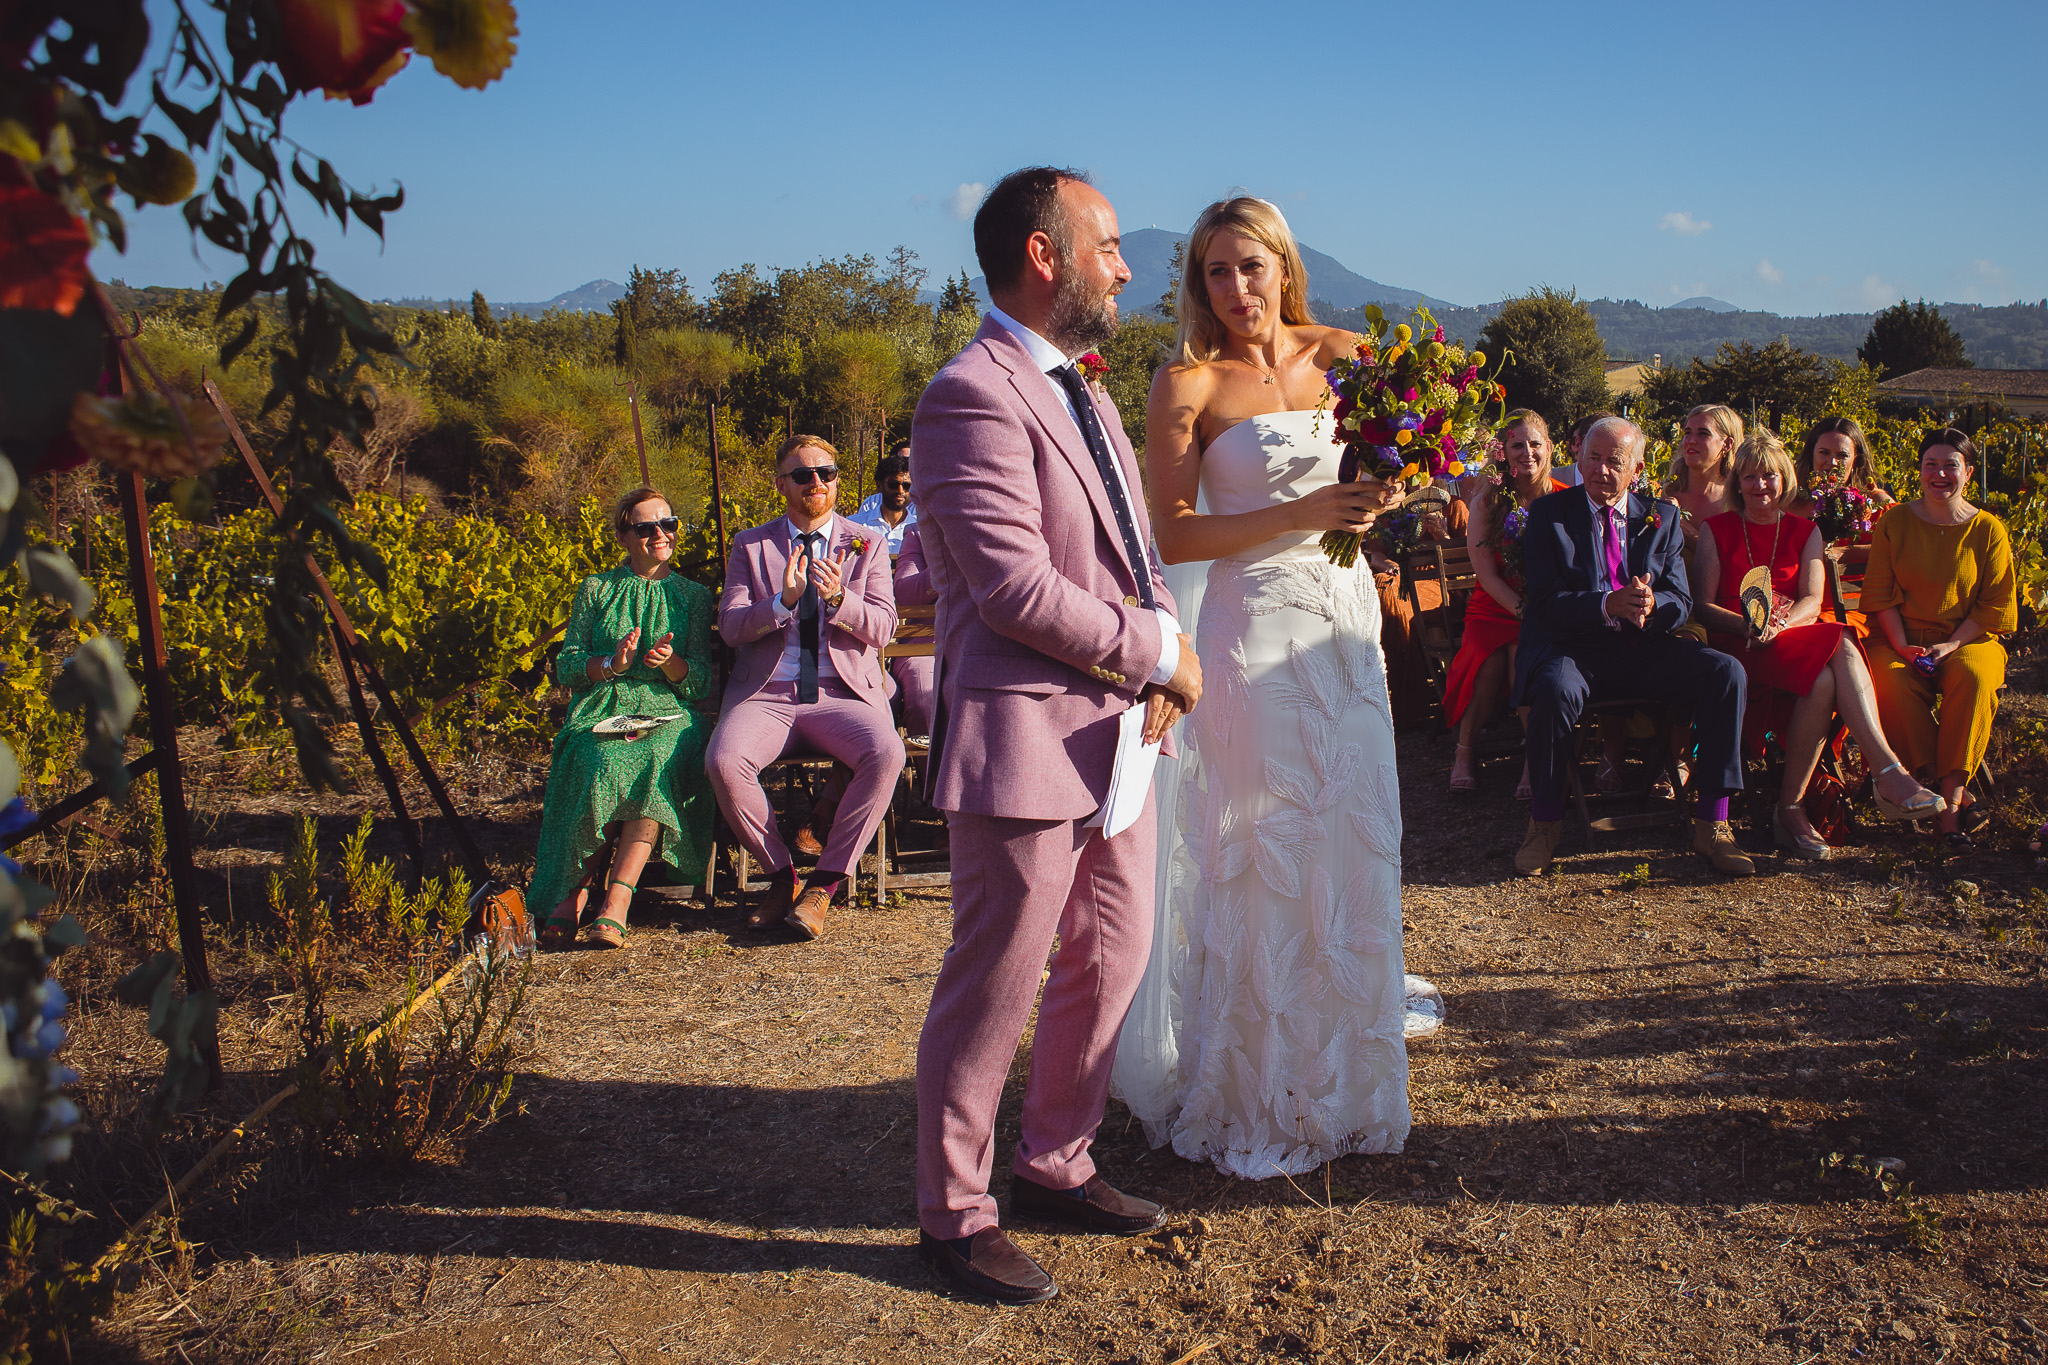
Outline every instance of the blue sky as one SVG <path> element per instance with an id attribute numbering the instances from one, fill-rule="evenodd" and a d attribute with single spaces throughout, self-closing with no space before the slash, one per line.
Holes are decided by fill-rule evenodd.
<path id="1" fill-rule="evenodd" d="M 975 189 L 1030 161 L 1087 167 L 1130 227 L 1185 228 L 1206 202 L 1239 186 L 1282 204 L 1300 237 L 1368 277 L 1472 305 L 1543 283 L 1663 305 L 1697 293 L 1785 313 L 1861 311 L 1905 297 L 1997 303 L 2048 296 L 2048 103 L 2039 96 L 2048 7 L 2037 3 L 1688 4 L 822 5 L 520 0 L 520 52 L 507 78 L 480 93 L 459 90 L 417 59 L 365 108 L 301 99 L 286 127 L 360 186 L 404 182 L 407 206 L 387 221 L 387 244 L 356 231 L 323 247 L 321 262 L 366 297 L 486 295 L 497 301 L 536 300 L 637 264 L 681 268 L 701 294 L 720 269 L 912 246 L 936 277 L 973 266 L 969 223 Z M 127 257 L 102 250 L 96 268 L 130 283 L 192 284 L 230 274 L 231 263 L 195 252 L 175 210 L 134 213 Z"/>

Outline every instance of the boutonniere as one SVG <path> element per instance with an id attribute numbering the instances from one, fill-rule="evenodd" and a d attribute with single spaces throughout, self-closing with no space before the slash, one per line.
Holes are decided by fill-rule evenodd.
<path id="1" fill-rule="evenodd" d="M 1098 353 L 1090 352 L 1079 357 L 1075 363 L 1085 379 L 1091 383 L 1099 384 L 1109 372 L 1108 364 Z"/>
<path id="2" fill-rule="evenodd" d="M 848 547 L 854 555 L 863 554 L 867 548 L 868 542 L 864 536 L 854 535 L 848 540 Z"/>
<path id="3" fill-rule="evenodd" d="M 1640 535 L 1647 531 L 1652 533 L 1661 525 L 1662 515 L 1653 505 L 1651 510 L 1645 514 L 1637 534 Z"/>

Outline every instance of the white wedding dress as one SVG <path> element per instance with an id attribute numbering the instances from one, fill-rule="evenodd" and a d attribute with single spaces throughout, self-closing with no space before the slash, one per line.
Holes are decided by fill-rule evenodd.
<path id="1" fill-rule="evenodd" d="M 1194 618 L 1205 696 L 1179 732 L 1182 760 L 1159 769 L 1160 889 L 1153 957 L 1121 1038 L 1112 1083 L 1154 1142 L 1244 1179 L 1300 1174 L 1347 1153 L 1400 1152 L 1409 1131 L 1400 898 L 1401 818 L 1377 590 L 1365 561 L 1349 571 L 1328 563 L 1314 533 L 1296 533 L 1214 563 L 1168 569 L 1183 623 Z M 1334 480 L 1341 448 L 1330 440 L 1329 416 L 1311 410 L 1256 416 L 1223 432 L 1202 456 L 1200 511 L 1231 515 L 1298 498 Z"/>

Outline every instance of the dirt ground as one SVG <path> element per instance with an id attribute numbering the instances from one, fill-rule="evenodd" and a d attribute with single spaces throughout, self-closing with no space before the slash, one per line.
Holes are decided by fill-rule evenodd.
<path id="1" fill-rule="evenodd" d="M 1168 1231 L 1132 1242 L 1017 1228 L 1062 1287 L 1050 1305 L 1000 1310 L 950 1294 L 914 1257 L 914 1044 L 948 930 L 943 892 L 843 912 L 815 945 L 745 931 L 729 901 L 712 910 L 643 894 L 628 949 L 539 958 L 514 1108 L 454 1165 L 290 1185 L 247 1165 L 192 1207 L 184 1231 L 202 1246 L 131 1292 L 79 1360 L 456 1362 L 539 1361 L 1321 1361 L 2013 1361 L 2048 1357 L 2048 1162 L 2048 1003 L 2043 993 L 2044 880 L 2011 840 L 2035 797 L 2009 796 L 1998 847 L 1949 858 L 1928 841 L 1877 828 L 1826 865 L 1784 861 L 1749 834 L 1766 876 L 1723 881 L 1682 847 L 1676 828 L 1568 842 L 1554 876 L 1513 880 L 1509 859 L 1525 816 L 1500 765 L 1474 799 L 1447 795 L 1448 740 L 1403 734 L 1407 967 L 1443 988 L 1448 1025 L 1411 1048 L 1414 1134 L 1401 1156 L 1347 1158 L 1306 1179 L 1240 1182 L 1155 1150 L 1114 1102 L 1096 1150 L 1108 1178 L 1171 1209 Z M 292 1034 L 290 999 L 250 979 L 225 1013 L 231 1086 L 155 1148 L 85 1143 L 79 1197 L 133 1214 L 232 1120 L 277 1086 Z M 140 1097 L 156 1057 L 137 1017 L 87 991 L 71 1055 L 94 1120 L 117 1126 Z M 273 860 L 284 839 L 277 809 L 222 797 L 214 863 Z M 485 825 L 495 849 L 531 847 L 538 775 L 507 768 Z M 1024 1058 L 1020 1053 L 998 1138 L 998 1181 L 1005 1177 Z M 2008 697 L 2006 728 L 2048 715 L 2037 691 Z"/>

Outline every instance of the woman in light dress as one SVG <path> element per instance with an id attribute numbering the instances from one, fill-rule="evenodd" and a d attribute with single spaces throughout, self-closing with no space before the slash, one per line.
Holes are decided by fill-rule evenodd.
<path id="1" fill-rule="evenodd" d="M 1180 770 L 1162 769 L 1160 922 L 1147 978 L 1124 1029 L 1115 1087 L 1158 1144 L 1246 1179 L 1305 1172 L 1350 1152 L 1399 1152 L 1409 1131 L 1400 900 L 1401 817 L 1377 594 L 1368 564 L 1340 570 L 1318 548 L 1324 531 L 1365 531 L 1395 497 L 1384 483 L 1335 481 L 1342 448 L 1333 442 L 1324 371 L 1357 344 L 1355 335 L 1311 322 L 1301 256 L 1279 210 L 1258 199 L 1237 198 L 1208 207 L 1192 229 L 1178 301 L 1178 354 L 1156 376 L 1148 412 L 1147 458 L 1156 542 L 1184 620 L 1195 622 L 1206 696 L 1181 732 Z"/>

